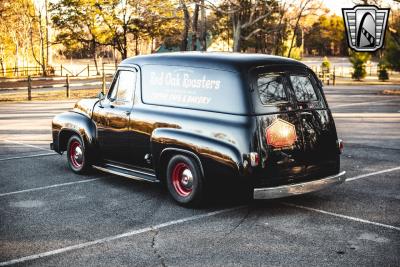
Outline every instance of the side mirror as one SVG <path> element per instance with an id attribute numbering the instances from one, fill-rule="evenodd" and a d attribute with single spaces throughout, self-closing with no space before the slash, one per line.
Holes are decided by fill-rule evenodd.
<path id="1" fill-rule="evenodd" d="M 99 92 L 98 96 L 96 96 L 100 99 L 98 100 L 102 100 L 106 97 L 105 96 L 103 92 Z"/>

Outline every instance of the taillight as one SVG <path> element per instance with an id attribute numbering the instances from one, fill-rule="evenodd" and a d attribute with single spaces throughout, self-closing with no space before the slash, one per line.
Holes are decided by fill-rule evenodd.
<path id="1" fill-rule="evenodd" d="M 342 140 L 340 139 L 338 139 L 338 146 L 340 153 L 342 153 L 344 148 L 344 144 Z"/>
<path id="2" fill-rule="evenodd" d="M 281 119 L 276 119 L 266 130 L 266 135 L 267 143 L 272 146 L 277 148 L 284 147 L 288 147 L 293 145 L 297 139 L 296 131 L 294 125 L 288 122 Z"/>
<path id="3" fill-rule="evenodd" d="M 250 163 L 252 167 L 254 167 L 258 166 L 260 161 L 259 154 L 255 152 L 251 152 L 250 155 Z"/>

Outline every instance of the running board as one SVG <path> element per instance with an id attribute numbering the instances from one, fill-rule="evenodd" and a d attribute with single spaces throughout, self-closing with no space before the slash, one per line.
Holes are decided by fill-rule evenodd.
<path id="1" fill-rule="evenodd" d="M 95 169 L 112 174 L 132 179 L 141 181 L 154 182 L 160 182 L 156 177 L 154 174 L 127 168 L 112 164 L 105 164 L 101 166 L 93 165 L 92 167 Z"/>

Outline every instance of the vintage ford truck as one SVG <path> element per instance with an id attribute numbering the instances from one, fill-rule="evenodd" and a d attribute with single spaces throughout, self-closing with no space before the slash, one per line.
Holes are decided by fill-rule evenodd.
<path id="1" fill-rule="evenodd" d="M 263 199 L 285 197 L 319 190 L 345 181 L 344 172 L 340 172 L 340 156 L 343 145 L 336 132 L 334 121 L 323 92 L 321 83 L 312 70 L 300 62 L 286 58 L 263 55 L 228 53 L 204 53 L 190 52 L 139 56 L 121 61 L 106 96 L 100 93 L 98 98 L 79 101 L 72 110 L 55 116 L 52 123 L 52 149 L 61 154 L 66 151 L 70 168 L 77 173 L 82 173 L 91 168 L 134 179 L 165 183 L 171 196 L 181 205 L 198 205 L 208 198 L 207 192 L 221 179 L 225 179 L 223 190 L 229 190 L 229 181 L 240 181 L 250 185 L 254 199 Z"/>

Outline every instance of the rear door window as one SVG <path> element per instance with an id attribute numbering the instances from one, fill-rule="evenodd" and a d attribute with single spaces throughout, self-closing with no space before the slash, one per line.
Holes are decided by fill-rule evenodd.
<path id="1" fill-rule="evenodd" d="M 313 84 L 309 76 L 295 75 L 290 75 L 290 79 L 297 101 L 302 102 L 306 102 L 317 101 L 318 97 Z"/>
<path id="2" fill-rule="evenodd" d="M 281 74 L 271 73 L 266 73 L 262 74 L 259 74 L 257 80 L 257 88 L 260 98 L 262 104 L 264 105 L 273 104 L 277 102 L 284 102 L 288 101 L 288 99 L 284 87 L 284 78 Z"/>

